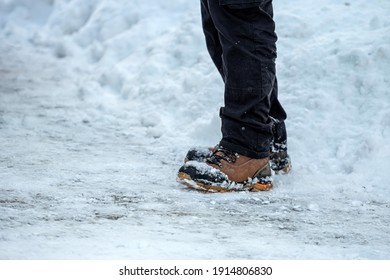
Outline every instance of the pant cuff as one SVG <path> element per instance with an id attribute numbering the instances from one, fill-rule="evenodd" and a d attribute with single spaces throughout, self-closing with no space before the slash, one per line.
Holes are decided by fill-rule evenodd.
<path id="1" fill-rule="evenodd" d="M 270 156 L 270 152 L 269 150 L 262 152 L 257 152 L 235 144 L 230 143 L 222 139 L 219 144 L 221 146 L 226 149 L 239 154 L 247 157 L 259 159 L 266 158 Z"/>

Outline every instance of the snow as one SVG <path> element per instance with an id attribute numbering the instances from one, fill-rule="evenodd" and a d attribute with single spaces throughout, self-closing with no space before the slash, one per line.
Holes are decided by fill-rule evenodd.
<path id="1" fill-rule="evenodd" d="M 292 174 L 274 177 L 275 188 L 268 192 L 255 193 L 245 192 L 218 194 L 191 191 L 176 182 L 176 174 L 188 149 L 194 146 L 214 146 L 220 139 L 218 109 L 223 104 L 222 83 L 206 51 L 200 22 L 199 1 L 177 0 L 166 1 L 52 0 L 0 0 L 0 259 L 388 259 L 390 255 L 390 144 L 390 32 L 390 1 L 281 0 L 274 3 L 279 40 L 277 67 L 280 86 L 280 98 L 288 113 L 289 150 L 293 165 Z"/>

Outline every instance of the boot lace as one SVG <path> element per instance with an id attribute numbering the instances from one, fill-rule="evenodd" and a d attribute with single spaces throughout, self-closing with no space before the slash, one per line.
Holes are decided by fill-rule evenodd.
<path id="1" fill-rule="evenodd" d="M 219 145 L 215 151 L 214 151 L 212 155 L 207 158 L 206 162 L 210 164 L 219 165 L 217 166 L 222 167 L 222 165 L 221 161 L 224 160 L 228 162 L 229 163 L 235 163 L 237 159 L 239 156 L 238 154 L 224 148 L 220 146 Z"/>

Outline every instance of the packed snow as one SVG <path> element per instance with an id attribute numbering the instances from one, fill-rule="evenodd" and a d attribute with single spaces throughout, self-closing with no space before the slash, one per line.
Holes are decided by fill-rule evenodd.
<path id="1" fill-rule="evenodd" d="M 207 53 L 201 27 L 199 1 L 179 0 L 131 0 L 0 0 L 0 259 L 390 259 L 390 25 L 390 1 L 282 0 L 274 1 L 275 17 L 279 39 L 277 67 L 281 101 L 288 114 L 289 151 L 294 170 L 286 176 L 275 175 L 273 190 L 266 192 L 206 193 L 190 190 L 176 182 L 176 175 L 188 149 L 193 146 L 214 146 L 220 139 L 219 107 L 223 105 L 223 84 Z"/>

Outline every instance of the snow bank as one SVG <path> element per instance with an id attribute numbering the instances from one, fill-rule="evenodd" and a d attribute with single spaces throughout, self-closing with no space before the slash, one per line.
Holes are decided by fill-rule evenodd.
<path id="1" fill-rule="evenodd" d="M 207 110 L 203 109 L 212 97 L 212 103 L 221 102 L 222 97 L 219 93 L 221 85 L 205 51 L 200 24 L 198 3 L 185 1 L 157 1 L 152 4 L 141 1 L 39 1 L 40 10 L 49 11 L 42 16 L 29 12 L 28 5 L 33 6 L 37 5 L 27 1 L 4 2 L 1 7 L 6 19 L 2 24 L 5 34 L 11 37 L 23 36 L 33 44 L 51 48 L 54 55 L 68 63 L 75 63 L 74 67 L 90 74 L 78 79 L 80 95 L 84 98 L 104 106 L 108 99 L 112 101 L 111 96 L 117 96 L 119 102 L 128 111 L 137 107 L 137 114 L 129 117 L 164 115 L 160 122 L 155 120 L 162 127 L 171 127 L 170 131 L 182 131 L 184 124 L 195 121 L 201 125 L 213 118 L 217 111 L 217 106 L 211 104 Z M 28 32 L 16 24 L 28 21 Z M 15 13 L 20 17 L 12 22 Z M 151 133 L 158 136 L 164 131 Z M 99 100 L 96 95 L 107 97 Z M 25 13 L 17 12 L 23 8 Z M 220 137 L 217 132 L 213 136 Z"/>
<path id="2" fill-rule="evenodd" d="M 318 180 L 318 173 L 323 173 L 322 182 L 318 182 L 319 189 L 330 177 L 340 181 L 346 181 L 351 189 L 361 186 L 372 186 L 376 190 L 386 193 L 390 179 L 386 171 L 389 166 L 384 158 L 390 155 L 388 140 L 389 134 L 388 116 L 390 111 L 389 79 L 386 73 L 390 72 L 390 20 L 385 16 L 390 7 L 386 1 L 375 1 L 368 5 L 363 1 L 346 2 L 332 1 L 320 1 L 317 6 L 310 5 L 307 0 L 305 17 L 301 16 L 299 7 L 282 10 L 283 4 L 276 5 L 281 7 L 276 19 L 279 23 L 280 48 L 279 70 L 281 85 L 281 97 L 289 112 L 290 148 L 297 152 L 295 156 L 295 168 L 312 170 L 314 161 L 316 170 L 313 174 L 312 183 Z M 329 184 L 338 185 L 337 181 Z"/>

